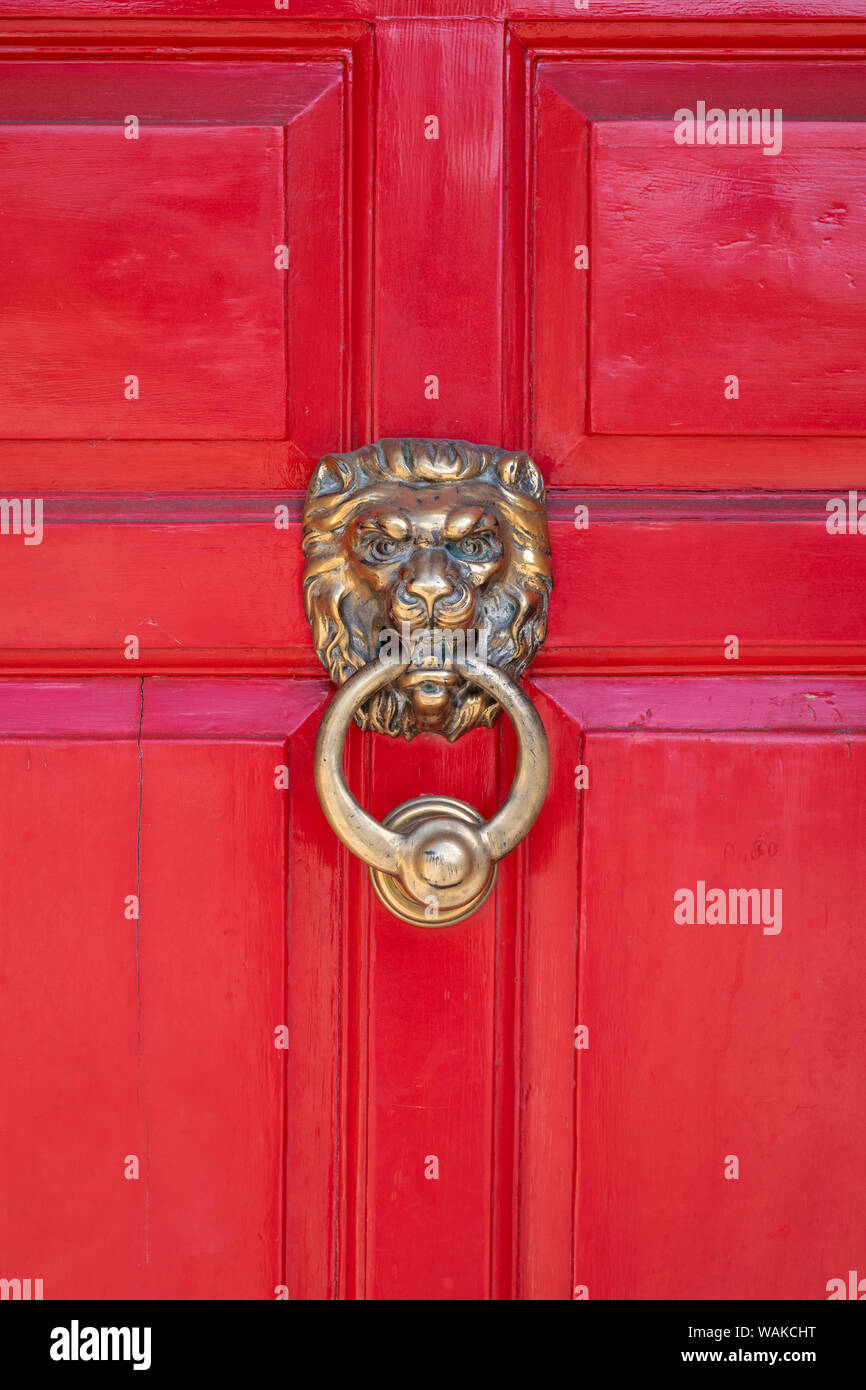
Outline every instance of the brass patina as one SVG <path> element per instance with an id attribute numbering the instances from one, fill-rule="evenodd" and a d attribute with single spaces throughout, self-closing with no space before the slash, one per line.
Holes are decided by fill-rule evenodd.
<path id="1" fill-rule="evenodd" d="M 326 713 L 316 746 L 316 785 L 326 817 L 341 840 L 369 864 L 377 893 L 395 914 L 424 926 L 444 926 L 474 912 L 492 888 L 497 862 L 525 836 L 544 802 L 550 762 L 543 727 L 534 707 L 516 684 L 545 636 L 552 577 L 543 479 L 526 453 L 445 440 L 387 439 L 351 452 L 323 457 L 310 482 L 304 513 L 304 599 L 317 653 L 340 690 Z M 367 815 L 348 791 L 341 766 L 344 738 L 353 717 L 361 728 L 411 739 L 420 732 L 437 732 L 452 741 L 476 725 L 492 725 L 503 707 L 514 722 L 519 742 L 518 770 L 505 805 L 487 824 L 466 804 L 444 796 L 417 797 L 394 810 L 382 826 Z"/>

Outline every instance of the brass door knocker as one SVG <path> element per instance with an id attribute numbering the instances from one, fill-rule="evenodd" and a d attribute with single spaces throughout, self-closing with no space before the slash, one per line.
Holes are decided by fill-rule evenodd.
<path id="1" fill-rule="evenodd" d="M 350 453 L 328 455 L 319 462 L 309 486 L 304 513 L 304 599 L 317 653 L 340 689 L 325 714 L 316 745 L 315 780 L 322 808 L 337 836 L 369 865 L 376 893 L 397 916 L 424 926 L 444 926 L 470 915 L 491 892 L 498 862 L 526 835 L 544 802 L 549 774 L 549 753 L 541 719 L 516 682 L 544 640 L 552 578 L 543 479 L 527 454 L 447 440 L 386 439 Z M 342 771 L 343 742 L 352 718 L 363 729 L 411 739 L 419 732 L 436 732 L 452 741 L 477 725 L 491 726 L 503 708 L 513 721 L 519 742 L 518 768 L 506 803 L 487 824 L 464 802 L 441 795 L 419 796 L 395 809 L 380 826 L 349 793 Z"/>

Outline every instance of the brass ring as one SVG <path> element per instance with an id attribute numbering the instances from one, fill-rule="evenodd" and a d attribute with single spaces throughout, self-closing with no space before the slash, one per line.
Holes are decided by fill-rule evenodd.
<path id="1" fill-rule="evenodd" d="M 347 731 L 357 709 L 371 696 L 406 670 L 409 662 L 375 660 L 350 677 L 333 698 L 320 725 L 315 754 L 315 785 L 326 818 L 339 839 L 375 872 L 378 893 L 383 875 L 398 881 L 400 902 L 388 901 L 388 906 L 399 915 L 425 926 L 447 925 L 474 910 L 490 890 L 495 863 L 509 853 L 529 831 L 544 803 L 549 777 L 549 750 L 542 722 L 532 703 L 511 678 L 497 668 L 467 657 L 451 663 L 458 673 L 490 694 L 511 718 L 518 738 L 518 761 L 513 783 L 503 806 L 487 823 L 466 816 L 466 804 L 441 797 L 431 798 L 427 813 L 406 819 L 407 833 L 399 833 L 371 817 L 349 791 L 343 771 L 343 748 Z M 431 898 L 435 903 L 435 916 L 429 917 Z"/>

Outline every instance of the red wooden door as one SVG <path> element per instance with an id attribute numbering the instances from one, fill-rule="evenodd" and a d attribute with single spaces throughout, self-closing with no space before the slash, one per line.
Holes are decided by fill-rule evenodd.
<path id="1" fill-rule="evenodd" d="M 0 464 L 0 762 L 0 1114 L 0 1289 L 58 1298 L 428 1299 L 797 1298 L 848 1296 L 866 1241 L 858 1158 L 866 1143 L 862 852 L 866 773 L 864 384 L 866 224 L 862 177 L 866 8 L 833 0 L 764 5 L 623 0 L 596 13 L 569 0 L 376 6 L 375 0 L 149 0 L 130 13 L 110 0 L 0 0 Z M 391 917 L 326 824 L 313 792 L 314 737 L 331 692 L 302 615 L 300 511 L 311 469 L 323 453 L 403 434 L 526 447 L 548 480 L 555 581 L 549 636 L 527 683 L 552 745 L 552 785 L 541 817 L 476 916 L 438 931 Z M 378 818 L 418 792 L 449 792 L 490 815 L 507 792 L 515 754 L 510 727 L 407 743 L 354 731 L 347 757 L 352 788 Z"/>

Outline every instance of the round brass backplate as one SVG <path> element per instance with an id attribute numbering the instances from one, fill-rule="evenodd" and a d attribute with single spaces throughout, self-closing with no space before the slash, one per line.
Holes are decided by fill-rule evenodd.
<path id="1" fill-rule="evenodd" d="M 409 894 L 395 875 L 370 867 L 370 877 L 377 895 L 388 909 L 402 919 L 426 928 L 444 927 L 461 921 L 476 911 L 489 895 L 496 879 L 497 865 L 493 862 L 485 884 L 467 903 L 448 909 L 438 909 L 433 889 L 424 903 Z M 465 824 L 482 825 L 482 817 L 474 808 L 452 797 L 436 795 L 423 795 L 405 802 L 393 810 L 383 822 L 384 826 L 392 830 L 405 833 L 434 818 L 450 817 Z"/>

